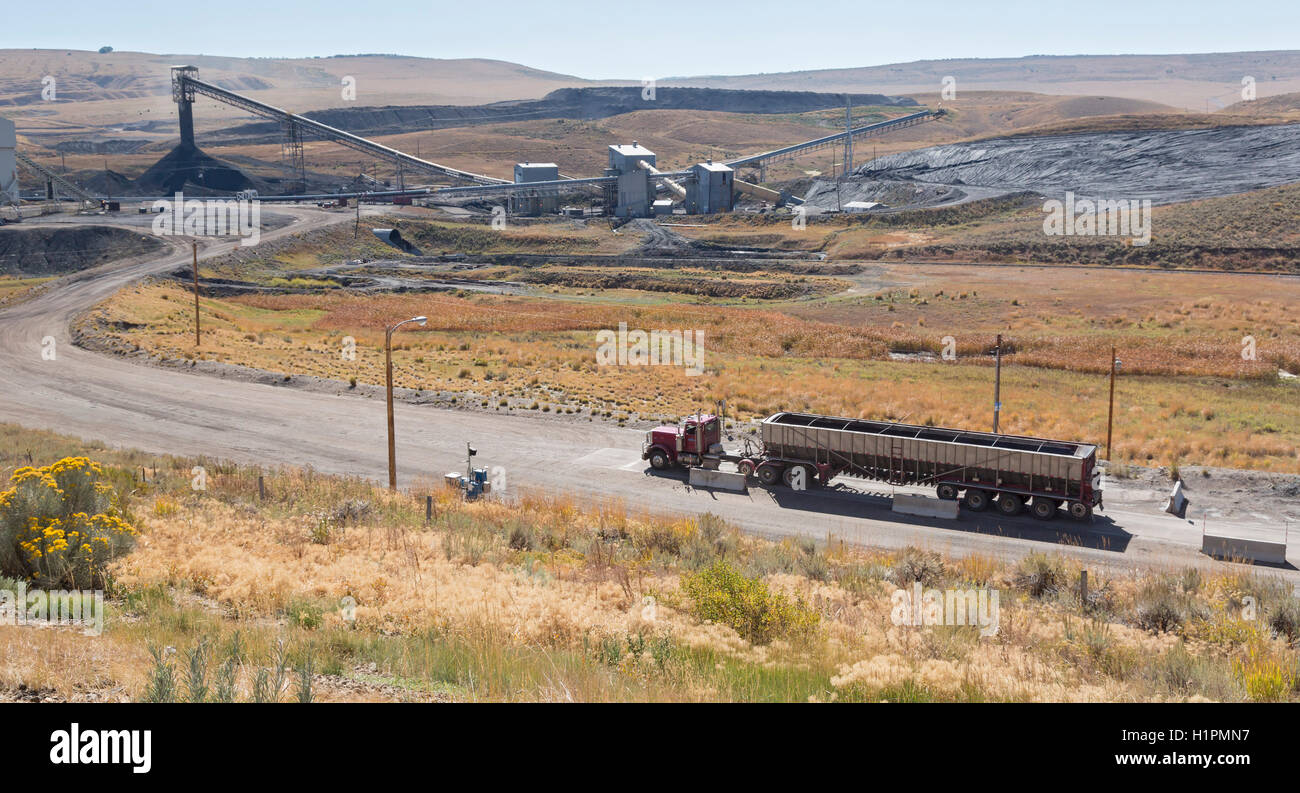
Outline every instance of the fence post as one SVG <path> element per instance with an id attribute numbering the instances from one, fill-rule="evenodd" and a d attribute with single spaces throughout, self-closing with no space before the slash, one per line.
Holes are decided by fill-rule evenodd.
<path id="1" fill-rule="evenodd" d="M 263 475 L 259 473 L 258 478 L 258 486 L 259 500 L 265 500 L 265 493 L 264 480 Z"/>
<path id="2" fill-rule="evenodd" d="M 433 512 L 433 499 L 432 495 L 426 495 L 426 523 L 431 524 Z"/>
<path id="3" fill-rule="evenodd" d="M 1086 569 L 1081 571 L 1080 576 L 1080 601 L 1081 609 L 1086 609 L 1087 605 L 1088 591 L 1088 574 Z"/>

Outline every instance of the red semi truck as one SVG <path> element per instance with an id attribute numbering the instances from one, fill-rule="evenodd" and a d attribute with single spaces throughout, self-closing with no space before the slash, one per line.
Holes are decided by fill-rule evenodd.
<path id="1" fill-rule="evenodd" d="M 1085 519 L 1102 506 L 1101 472 L 1096 463 L 1096 446 L 1083 443 L 810 414 L 779 412 L 761 422 L 760 447 L 737 454 L 725 452 L 721 442 L 721 423 L 715 415 L 701 414 L 687 417 L 681 426 L 661 426 L 647 432 L 641 457 L 660 470 L 675 466 L 717 468 L 722 461 L 733 462 L 739 471 L 767 486 L 819 487 L 842 475 L 900 485 L 931 485 L 940 499 L 961 499 L 967 509 L 980 512 L 993 506 L 1004 515 L 1015 515 L 1027 508 L 1035 517 L 1046 520 L 1057 516 L 1062 506 L 1075 519 Z"/>

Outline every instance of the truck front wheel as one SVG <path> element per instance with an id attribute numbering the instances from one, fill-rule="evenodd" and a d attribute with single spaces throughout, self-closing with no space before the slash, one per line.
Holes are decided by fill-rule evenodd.
<path id="1" fill-rule="evenodd" d="M 658 450 L 650 452 L 649 461 L 652 467 L 657 470 L 666 470 L 669 466 L 669 462 L 665 452 Z"/>

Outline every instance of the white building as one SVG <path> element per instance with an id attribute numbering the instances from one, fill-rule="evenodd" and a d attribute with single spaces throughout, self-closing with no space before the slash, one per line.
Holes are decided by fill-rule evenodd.
<path id="1" fill-rule="evenodd" d="M 0 205 L 8 203 L 18 204 L 19 198 L 19 187 L 17 178 L 16 145 L 16 129 L 15 124 L 12 120 L 0 117 Z"/>

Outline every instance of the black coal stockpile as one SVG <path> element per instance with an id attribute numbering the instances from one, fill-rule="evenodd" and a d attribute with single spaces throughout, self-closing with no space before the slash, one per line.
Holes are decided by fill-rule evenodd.
<path id="1" fill-rule="evenodd" d="M 855 175 L 860 181 L 952 186 L 972 198 L 986 197 L 989 190 L 1007 192 L 1032 191 L 1058 198 L 1067 190 L 1087 197 L 1144 199 L 1163 204 L 1234 194 L 1300 181 L 1300 124 L 1201 128 L 1197 129 L 1081 133 L 1047 136 L 1020 136 L 938 146 L 882 156 L 859 168 Z M 821 204 L 831 205 L 836 195 L 824 189 L 819 196 Z"/>
<path id="2" fill-rule="evenodd" d="M 138 194 L 169 194 L 192 187 L 221 191 L 237 191 L 255 187 L 254 183 L 238 169 L 223 163 L 208 155 L 196 146 L 182 143 L 173 149 L 138 178 L 133 185 Z"/>

